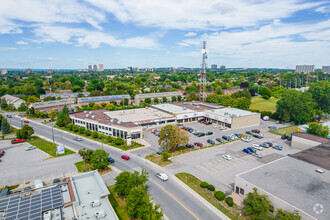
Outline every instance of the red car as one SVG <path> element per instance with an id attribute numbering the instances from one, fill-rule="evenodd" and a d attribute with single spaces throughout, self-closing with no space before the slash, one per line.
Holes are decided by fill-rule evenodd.
<path id="1" fill-rule="evenodd" d="M 122 155 L 121 158 L 127 160 L 129 160 L 131 158 L 127 155 Z"/>
<path id="2" fill-rule="evenodd" d="M 255 129 L 251 131 L 254 133 L 258 133 L 259 135 L 260 131 L 261 130 Z"/>
<path id="3" fill-rule="evenodd" d="M 29 123 L 29 121 L 25 120 L 24 123 Z"/>
<path id="4" fill-rule="evenodd" d="M 203 144 L 199 142 L 195 142 L 194 145 L 196 146 L 203 147 Z"/>
<path id="5" fill-rule="evenodd" d="M 17 140 L 12 140 L 11 143 L 13 144 L 25 142 L 25 139 L 15 139 Z"/>

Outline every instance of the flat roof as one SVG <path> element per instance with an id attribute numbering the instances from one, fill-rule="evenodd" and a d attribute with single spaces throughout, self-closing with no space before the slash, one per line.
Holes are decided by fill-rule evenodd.
<path id="1" fill-rule="evenodd" d="M 206 111 L 223 117 L 232 118 L 240 117 L 244 116 L 260 114 L 258 113 L 257 113 L 245 110 L 234 108 L 229 107 L 226 107 L 222 108 L 210 110 Z"/>
<path id="2" fill-rule="evenodd" d="M 302 138 L 314 141 L 322 143 L 325 143 L 330 141 L 330 139 L 328 139 L 328 138 L 315 135 L 307 133 L 301 132 L 296 132 L 292 134 L 292 136 L 296 136 Z"/>
<path id="3" fill-rule="evenodd" d="M 186 108 L 195 111 L 204 111 L 214 109 L 222 108 L 222 106 L 212 103 L 205 103 L 197 101 L 192 101 L 194 102 L 184 102 L 170 103 L 173 105 Z"/>
<path id="4" fill-rule="evenodd" d="M 321 220 L 326 220 L 330 219 L 330 209 L 327 207 L 330 202 L 330 172 L 326 170 L 323 174 L 317 173 L 315 170 L 321 167 L 290 157 L 285 157 L 278 160 L 238 175 L 238 176 L 256 186 L 279 198 L 314 217 Z M 313 209 L 316 204 L 321 204 L 324 206 L 324 210 L 322 214 L 316 214 Z"/>
<path id="5" fill-rule="evenodd" d="M 175 96 L 182 95 L 182 93 L 178 91 L 174 91 L 176 92 L 171 92 L 155 93 L 150 93 L 136 94 L 135 97 L 138 98 L 152 98 L 156 97 L 169 96 Z"/>
<path id="6" fill-rule="evenodd" d="M 173 114 L 185 113 L 194 112 L 194 111 L 185 107 L 179 106 L 180 105 L 175 105 L 167 103 L 165 104 L 160 104 L 152 105 L 151 107 L 168 113 Z"/>
<path id="7" fill-rule="evenodd" d="M 114 118 L 122 122 L 138 122 L 142 121 L 155 120 L 165 118 L 173 117 L 173 115 L 160 110 L 153 108 L 147 107 L 145 108 L 141 108 L 125 110 L 110 111 L 106 111 L 104 114 L 111 118 Z"/>
<path id="8" fill-rule="evenodd" d="M 87 92 L 78 92 L 76 93 L 53 93 L 45 94 L 40 96 L 41 99 L 48 97 L 58 97 L 73 96 L 78 96 L 78 94 L 84 94 L 82 95 L 87 96 L 91 93 Z"/>
<path id="9" fill-rule="evenodd" d="M 128 99 L 132 98 L 129 96 L 131 95 L 125 94 L 121 95 L 105 96 L 88 97 L 86 97 L 78 98 L 78 102 L 81 103 L 95 102 L 104 101 L 105 101 L 122 100 L 126 98 Z"/>
<path id="10" fill-rule="evenodd" d="M 66 99 L 61 99 L 63 100 L 56 100 L 43 102 L 39 102 L 31 103 L 30 105 L 37 109 L 38 108 L 44 108 L 56 106 L 67 105 L 71 104 L 71 101 Z"/>

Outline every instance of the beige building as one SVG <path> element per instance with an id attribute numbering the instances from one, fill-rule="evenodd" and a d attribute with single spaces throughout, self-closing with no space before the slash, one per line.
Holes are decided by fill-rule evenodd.
<path id="1" fill-rule="evenodd" d="M 11 105 L 12 103 L 17 110 L 19 106 L 23 103 L 25 103 L 25 101 L 19 98 L 12 95 L 7 94 L 3 96 L 2 95 L 1 99 L 4 98 L 9 106 L 10 103 Z"/>
<path id="2" fill-rule="evenodd" d="M 131 102 L 131 98 L 130 95 L 126 94 L 122 95 L 104 96 L 88 97 L 78 98 L 78 102 L 77 103 L 80 108 L 83 105 L 87 105 L 92 102 L 96 104 L 100 104 L 104 103 L 108 104 L 112 102 L 117 102 L 115 103 L 120 104 L 121 101 L 125 101 L 126 98 L 128 100 L 128 104 L 129 106 Z"/>
<path id="3" fill-rule="evenodd" d="M 69 108 L 67 109 L 71 109 L 71 100 L 67 99 L 61 99 L 63 100 L 58 100 L 42 102 L 31 103 L 29 106 L 29 108 L 33 107 L 36 111 L 42 111 L 47 113 L 51 113 L 49 112 L 54 109 L 56 112 L 60 112 L 64 107 L 65 105 Z"/>
<path id="4" fill-rule="evenodd" d="M 330 141 L 330 139 L 323 137 L 311 134 L 300 132 L 295 132 L 297 133 L 293 133 L 292 136 L 291 147 L 294 147 L 303 150 L 305 150 Z"/>
<path id="5" fill-rule="evenodd" d="M 161 104 L 163 101 L 163 97 L 166 97 L 167 101 L 168 102 L 172 102 L 172 97 L 175 96 L 176 96 L 177 99 L 178 96 L 182 96 L 182 93 L 177 91 L 176 92 L 172 92 L 154 93 L 150 93 L 136 94 L 134 98 L 134 101 L 135 105 L 139 105 L 140 103 L 140 101 L 144 101 L 148 98 L 152 99 L 151 100 L 151 103 L 154 103 L 154 99 L 157 98 Z"/>

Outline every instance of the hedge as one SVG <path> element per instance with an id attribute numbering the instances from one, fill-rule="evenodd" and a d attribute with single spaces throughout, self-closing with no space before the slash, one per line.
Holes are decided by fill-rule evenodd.
<path id="1" fill-rule="evenodd" d="M 215 191 L 215 187 L 212 185 L 208 185 L 207 188 L 211 191 Z"/>
<path id="2" fill-rule="evenodd" d="M 216 191 L 214 194 L 215 198 L 220 201 L 222 201 L 226 198 L 225 194 L 221 191 Z"/>
<path id="3" fill-rule="evenodd" d="M 201 182 L 200 185 L 201 188 L 205 188 L 209 186 L 209 184 L 208 183 L 204 181 L 205 182 Z"/>
<path id="4" fill-rule="evenodd" d="M 228 206 L 232 207 L 234 203 L 232 198 L 231 197 L 227 197 L 226 200 L 226 204 L 227 202 Z"/>

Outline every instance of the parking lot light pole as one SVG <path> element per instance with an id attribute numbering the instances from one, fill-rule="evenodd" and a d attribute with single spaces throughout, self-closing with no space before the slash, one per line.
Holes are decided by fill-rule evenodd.
<path id="1" fill-rule="evenodd" d="M 53 127 L 54 129 L 54 124 L 52 127 L 52 134 L 53 144 L 55 147 L 54 138 L 54 132 Z"/>

